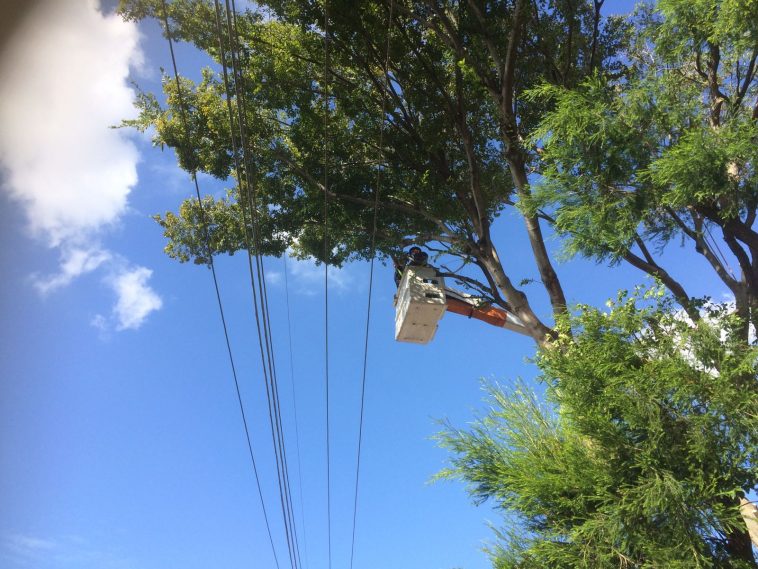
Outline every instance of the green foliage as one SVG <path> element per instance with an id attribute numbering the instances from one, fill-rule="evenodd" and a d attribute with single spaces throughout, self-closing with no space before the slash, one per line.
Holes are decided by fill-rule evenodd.
<path id="1" fill-rule="evenodd" d="M 719 129 L 695 129 L 685 132 L 679 139 L 676 145 L 664 150 L 659 158 L 651 164 L 648 172 L 650 180 L 659 193 L 661 204 L 680 210 L 694 204 L 720 203 L 725 217 L 735 217 L 745 212 L 749 204 L 755 201 L 758 181 L 752 173 L 747 173 L 746 168 L 753 168 L 758 158 L 758 126 L 754 121 L 734 120 Z M 735 171 L 730 173 L 729 164 L 735 164 Z"/>
<path id="2" fill-rule="evenodd" d="M 323 5 L 299 0 L 276 0 L 239 15 L 243 101 L 231 96 L 232 107 L 243 106 L 247 127 L 249 181 L 263 210 L 278 212 L 269 222 L 275 239 L 264 247 L 267 253 L 280 254 L 289 246 L 302 255 L 324 260 L 324 235 L 320 227 L 325 174 L 331 191 L 329 237 L 337 252 L 327 260 L 333 263 L 369 256 L 374 194 L 382 181 L 377 250 L 390 255 L 406 242 L 435 243 L 444 222 L 449 238 L 468 239 L 473 230 L 468 196 L 474 166 L 484 215 L 491 222 L 510 202 L 514 186 L 502 148 L 502 116 L 485 83 L 500 71 L 492 60 L 492 45 L 499 59 L 506 57 L 504 37 L 509 35 L 514 10 L 511 2 L 492 2 L 483 24 L 466 5 L 444 4 L 442 8 L 455 16 L 465 53 L 455 52 L 432 21 L 433 13 L 427 2 L 397 3 L 391 30 L 388 26 L 388 4 L 381 2 L 337 2 L 331 4 L 329 81 L 324 75 Z M 579 81 L 594 66 L 619 67 L 612 59 L 620 44 L 623 26 L 619 18 L 600 22 L 597 42 L 592 40 L 594 11 L 590 2 L 539 2 L 516 68 L 515 90 L 517 94 L 546 79 L 568 85 Z M 140 118 L 123 124 L 140 129 L 155 128 L 155 144 L 176 149 L 181 167 L 223 178 L 236 174 L 221 74 L 206 69 L 200 84 L 181 79 L 189 132 L 185 132 L 174 78 L 164 77 L 165 107 L 152 95 L 139 96 Z M 219 64 L 220 59 L 213 3 L 199 0 L 176 0 L 168 3 L 168 16 L 173 38 L 192 42 Z M 177 214 L 158 218 L 170 242 L 165 251 L 181 261 L 206 258 L 192 205 L 186 202 Z M 164 18 L 160 0 L 121 0 L 120 11 L 126 19 Z M 536 125 L 546 107 L 542 101 L 519 100 L 518 120 L 523 129 Z M 220 254 L 244 247 L 237 228 L 219 223 L 217 233 L 227 231 Z M 215 205 L 218 216 L 232 223 L 238 212 L 231 210 L 221 216 L 220 210 L 240 199 L 237 190 Z M 474 155 L 466 155 L 459 120 L 464 112 Z M 382 71 L 389 32 L 389 90 Z M 260 232 L 264 242 L 270 233 Z M 572 37 L 567 44 L 559 38 Z"/>
<path id="3" fill-rule="evenodd" d="M 704 0 L 663 0 L 654 5 L 641 6 L 628 37 L 627 66 L 622 74 L 599 73 L 571 89 L 547 83 L 529 90 L 527 98 L 553 104 L 532 133 L 532 141 L 541 147 L 541 179 L 532 201 L 524 206 L 533 211 L 540 207 L 555 216 L 557 230 L 566 237 L 565 245 L 568 255 L 579 254 L 601 260 L 622 258 L 639 237 L 663 246 L 682 233 L 681 220 L 689 221 L 692 214 L 718 225 L 754 213 L 758 193 L 756 170 L 758 131 L 753 115 L 756 102 L 756 79 L 750 63 L 758 48 L 758 10 L 756 2 Z"/>
<path id="4" fill-rule="evenodd" d="M 566 249 L 570 254 L 576 253 L 599 258 L 617 258 L 630 247 L 643 216 L 647 214 L 642 191 L 634 191 L 630 184 L 619 184 L 618 180 L 634 181 L 636 169 L 649 160 L 645 146 L 640 139 L 640 118 L 649 112 L 639 100 L 629 101 L 615 96 L 604 79 L 594 76 L 572 90 L 546 84 L 532 90 L 526 95 L 531 99 L 548 100 L 554 104 L 554 110 L 544 116 L 540 127 L 534 131 L 532 138 L 535 144 L 542 144 L 543 182 L 535 186 L 531 202 L 521 204 L 529 210 L 557 205 L 554 216 L 556 229 L 567 236 Z"/>
<path id="5" fill-rule="evenodd" d="M 738 323 L 727 306 L 706 305 L 707 316 L 695 326 L 674 310 L 668 300 L 622 296 L 606 312 L 585 305 L 560 325 L 564 332 L 571 325 L 575 335 L 562 334 L 552 346 L 541 351 L 537 359 L 552 407 L 539 403 L 537 396 L 522 385 L 510 388 L 488 386 L 490 412 L 467 430 L 449 429 L 440 435 L 442 444 L 453 452 L 452 466 L 442 475 L 466 480 L 475 501 L 492 500 L 500 507 L 516 514 L 522 522 L 520 531 L 503 534 L 493 553 L 495 568 L 580 567 L 741 567 L 726 551 L 726 535 L 741 523 L 732 497 L 756 488 L 758 452 L 758 395 L 756 379 L 758 349 L 744 345 Z"/>

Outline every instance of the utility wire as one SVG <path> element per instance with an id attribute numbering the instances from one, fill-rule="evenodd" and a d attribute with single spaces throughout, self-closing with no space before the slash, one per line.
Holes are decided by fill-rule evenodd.
<path id="1" fill-rule="evenodd" d="M 203 205 L 195 168 L 190 173 L 195 187 L 198 206 L 201 214 L 201 223 L 204 230 L 204 238 L 208 254 L 208 264 L 211 270 L 220 315 L 238 402 L 250 457 L 268 536 L 277 569 L 280 567 L 273 541 L 270 525 L 264 502 L 250 434 L 242 400 L 236 368 L 234 362 L 217 276 L 213 259 L 213 252 L 211 246 L 206 213 Z M 162 0 L 163 21 L 170 51 L 182 125 L 187 136 L 186 142 L 188 147 L 190 142 L 188 125 L 186 115 L 185 104 L 173 45 L 173 41 L 168 20 L 166 1 Z"/>
<path id="2" fill-rule="evenodd" d="M 238 53 L 239 49 L 239 36 L 236 20 L 236 8 L 233 1 L 225 0 L 227 28 L 232 46 L 232 65 L 235 81 L 235 91 L 237 96 L 240 133 L 245 164 L 246 179 L 248 183 L 247 199 L 252 218 L 252 227 L 255 250 L 256 273 L 258 278 L 258 302 L 254 302 L 257 317 L 257 306 L 259 301 L 262 314 L 260 325 L 263 331 L 268 371 L 266 378 L 267 397 L 269 408 L 269 418 L 277 468 L 277 477 L 280 490 L 280 499 L 285 526 L 285 530 L 292 566 L 296 569 L 300 564 L 300 556 L 292 505 L 285 445 L 281 417 L 273 342 L 271 336 L 271 325 L 266 286 L 265 271 L 259 252 L 260 248 L 259 226 L 257 222 L 258 209 L 255 189 L 249 187 L 252 169 L 247 153 L 248 144 L 245 139 L 247 129 L 244 110 L 247 106 L 245 102 L 244 79 L 239 67 Z"/>
<path id="3" fill-rule="evenodd" d="M 247 257 L 252 293 L 253 305 L 264 379 L 270 410 L 269 383 L 268 369 L 270 364 L 266 357 L 270 355 L 268 340 L 264 349 L 262 337 L 266 335 L 261 331 L 261 320 L 259 314 L 257 293 L 252 263 L 253 255 L 251 243 L 251 232 L 256 230 L 253 211 L 250 211 L 250 226 L 248 226 L 245 215 L 246 211 L 244 195 L 250 196 L 248 169 L 243 170 L 239 160 L 239 152 L 234 131 L 234 114 L 231 103 L 231 93 L 228 74 L 221 22 L 221 12 L 219 2 L 215 0 L 216 26 L 226 96 L 227 108 L 229 116 L 230 133 L 240 196 L 246 245 L 248 253 Z M 293 553 L 285 519 L 285 530 L 291 564 L 294 568 Z M 240 136 L 243 158 L 246 162 L 244 130 L 240 121 Z M 277 473 L 279 476 L 278 459 L 275 439 L 274 442 L 274 449 L 277 460 Z M 243 179 L 247 185 L 247 193 L 243 187 Z M 235 76 L 235 88 L 238 83 Z M 281 500 L 281 485 L 280 487 L 280 502 Z M 238 111 L 240 105 L 238 97 Z M 234 53 L 232 57 L 234 62 Z"/>
<path id="4" fill-rule="evenodd" d="M 265 277 L 264 266 L 261 260 L 259 267 L 262 296 L 261 301 L 264 308 L 266 327 L 271 348 L 272 384 L 273 399 L 281 459 L 288 519 L 291 530 L 294 547 L 299 565 L 302 565 L 300 555 L 289 474 L 289 469 L 281 415 L 281 407 L 278 389 L 278 382 L 276 370 L 276 360 L 273 355 L 273 341 L 271 337 L 271 323 L 268 305 L 267 283 Z M 239 35 L 237 23 L 235 0 L 231 0 L 231 18 L 238 50 L 239 48 Z M 243 88 L 241 92 L 243 107 L 246 108 Z M 240 85 L 244 83 L 244 78 L 240 71 L 239 76 Z M 254 199 L 256 194 L 253 192 L 249 195 Z M 255 248 L 259 250 L 258 243 Z M 228 6 L 229 0 L 226 0 Z"/>
<path id="5" fill-rule="evenodd" d="M 301 527 L 303 530 L 304 553 L 307 567 L 308 556 L 307 535 L 305 531 L 305 517 L 304 513 L 305 507 L 303 497 L 303 485 L 302 480 L 301 457 L 299 441 L 299 426 L 297 410 L 297 398 L 296 394 L 294 365 L 292 341 L 292 329 L 290 311 L 290 302 L 288 278 L 288 266 L 286 252 L 283 259 L 286 306 L 290 363 L 290 374 L 293 398 L 293 410 L 295 425 L 295 440 L 296 444 L 299 490 L 301 522 Z"/>
<path id="6" fill-rule="evenodd" d="M 350 569 L 353 569 L 357 515 L 362 442 L 368 355 L 370 323 L 375 259 L 376 253 L 376 236 L 378 224 L 378 208 L 383 178 L 384 167 L 378 166 L 377 177 L 374 199 L 373 224 L 371 242 L 371 253 L 366 320 L 363 366 L 362 371 L 359 426 L 353 510 L 350 563 Z M 394 0 L 390 0 L 389 19 L 388 18 L 385 58 L 383 71 L 387 89 L 390 81 L 388 72 L 391 35 L 394 10 Z M 386 109 L 387 99 L 386 89 L 382 91 L 381 122 L 379 136 L 379 161 L 381 162 L 383 158 L 384 128 L 386 120 Z"/>
<path id="7" fill-rule="evenodd" d="M 327 473 L 327 526 L 328 548 L 328 567 L 331 569 L 332 563 L 331 538 L 331 521 L 330 446 L 330 412 L 329 389 L 329 290 L 328 267 L 330 255 L 328 233 L 328 196 L 329 192 L 328 181 L 328 175 L 329 93 L 329 69 L 330 65 L 329 56 L 329 0 L 324 0 L 324 136 L 324 171 L 323 175 L 324 197 L 323 211 L 324 225 L 324 315 L 325 385 L 326 413 L 326 451 Z"/>
<path id="8" fill-rule="evenodd" d="M 226 1 L 226 20 L 230 46 L 232 69 L 237 100 L 239 134 L 242 153 L 244 170 L 240 168 L 239 153 L 236 147 L 234 132 L 234 115 L 231 104 L 231 91 L 229 83 L 221 22 L 221 10 L 218 0 L 215 0 L 217 32 L 226 94 L 235 163 L 237 170 L 248 255 L 248 265 L 253 296 L 253 304 L 269 410 L 269 418 L 272 430 L 272 441 L 274 448 L 286 537 L 291 566 L 297 569 L 299 557 L 294 530 L 286 469 L 286 461 L 276 385 L 275 359 L 270 332 L 270 323 L 265 286 L 265 276 L 259 253 L 258 225 L 256 221 L 257 206 L 255 202 L 255 192 L 250 189 L 251 169 L 247 153 L 246 130 L 243 110 L 245 106 L 241 88 L 241 74 L 239 70 L 237 55 L 238 47 L 234 40 L 238 40 L 236 29 L 235 12 Z M 251 224 L 249 228 L 245 219 L 245 198 L 243 194 L 247 194 Z M 259 286 L 255 285 L 254 271 L 257 275 Z M 242 182 L 244 178 L 247 192 L 243 191 Z M 254 241 L 254 255 L 250 240 Z M 253 257 L 256 267 L 253 271 Z"/>
<path id="9" fill-rule="evenodd" d="M 271 333 L 271 324 L 264 265 L 260 253 L 260 235 L 257 221 L 258 211 L 255 188 L 249 188 L 250 177 L 248 174 L 252 169 L 246 153 L 248 146 L 244 139 L 247 128 L 244 110 L 247 106 L 245 100 L 244 77 L 239 67 L 238 51 L 240 46 L 235 1 L 225 0 L 228 32 L 231 40 L 233 37 L 232 62 L 235 78 L 235 88 L 238 98 L 239 122 L 243 139 L 243 153 L 245 160 L 248 185 L 248 198 L 253 216 L 252 222 L 256 253 L 255 258 L 259 284 L 258 292 L 263 315 L 262 321 L 269 365 L 269 375 L 270 381 L 268 385 L 270 420 L 272 419 L 272 434 L 277 460 L 277 472 L 280 482 L 280 494 L 288 539 L 288 546 L 292 549 L 296 567 L 301 565 L 300 555 L 290 489 L 289 472 L 281 415 L 276 368 L 276 361 Z"/>

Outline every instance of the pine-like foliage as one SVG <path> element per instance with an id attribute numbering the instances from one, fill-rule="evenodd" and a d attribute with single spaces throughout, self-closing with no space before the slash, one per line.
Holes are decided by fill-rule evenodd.
<path id="1" fill-rule="evenodd" d="M 606 312 L 584 305 L 571 320 L 573 339 L 565 334 L 536 358 L 551 406 L 542 405 L 536 395 L 524 387 L 489 386 L 491 411 L 467 430 L 447 429 L 441 436 L 441 443 L 453 452 L 452 465 L 441 476 L 464 479 L 476 501 L 492 500 L 501 508 L 515 514 L 514 529 L 503 530 L 492 553 L 495 568 L 610 567 L 753 567 L 753 563 L 736 559 L 728 551 L 727 536 L 742 524 L 734 497 L 755 488 L 758 477 L 758 394 L 756 390 L 756 350 L 740 340 L 740 328 L 725 306 L 708 306 L 705 317 L 696 326 L 672 309 L 668 301 L 621 296 Z M 569 318 L 561 325 L 567 330 Z"/>

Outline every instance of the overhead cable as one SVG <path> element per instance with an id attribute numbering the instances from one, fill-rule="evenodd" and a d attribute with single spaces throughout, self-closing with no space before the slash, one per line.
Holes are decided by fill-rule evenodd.
<path id="1" fill-rule="evenodd" d="M 297 397 L 294 366 L 290 304 L 288 269 L 287 257 L 285 252 L 283 259 L 286 307 L 289 348 L 290 374 L 292 393 L 293 412 L 295 427 L 295 439 L 297 459 L 298 479 L 300 506 L 301 524 L 304 548 L 304 555 L 307 568 L 308 557 L 307 534 L 305 524 L 305 508 L 303 496 L 303 489 L 300 446 L 299 441 L 300 437 L 299 432 L 299 426 L 297 408 Z"/>
<path id="2" fill-rule="evenodd" d="M 324 85 L 324 155 L 323 174 L 324 200 L 323 204 L 324 242 L 324 347 L 325 355 L 325 390 L 326 412 L 326 456 L 327 478 L 327 529 L 328 551 L 328 568 L 331 569 L 332 564 L 331 535 L 331 493 L 330 426 L 329 373 L 329 282 L 328 268 L 330 256 L 328 233 L 329 229 L 328 218 L 329 209 L 328 205 L 329 189 L 328 167 L 329 107 L 329 73 L 330 69 L 329 52 L 329 0 L 324 0 L 324 69 L 323 73 Z"/>
<path id="3" fill-rule="evenodd" d="M 208 264 L 211 270 L 215 291 L 231 368 L 250 458 L 269 539 L 277 568 L 279 568 L 279 564 L 275 549 L 269 521 L 265 506 L 253 449 L 252 441 L 242 401 L 238 378 L 234 360 L 215 267 L 208 229 L 207 216 L 203 204 L 195 168 L 191 172 L 191 177 L 195 187 L 197 201 L 201 216 L 201 222 L 204 232 L 204 239 L 208 255 Z M 190 148 L 189 132 L 184 99 L 173 44 L 173 40 L 168 20 L 166 1 L 162 0 L 163 21 L 170 51 L 182 125 L 187 138 L 186 143 Z"/>
<path id="4" fill-rule="evenodd" d="M 355 548 L 356 522 L 357 518 L 359 485 L 365 400 L 365 394 L 368 359 L 369 338 L 372 298 L 375 256 L 376 256 L 376 238 L 378 223 L 379 196 L 380 198 L 384 169 L 380 165 L 377 170 L 376 188 L 374 194 L 373 217 L 368 293 L 365 333 L 364 350 L 361 386 L 359 425 L 353 510 L 350 562 L 350 569 L 353 567 Z M 382 92 L 381 117 L 379 136 L 379 143 L 380 163 L 382 162 L 384 146 L 384 130 L 386 119 L 386 108 L 387 102 L 386 89 L 390 89 L 389 66 L 389 59 L 391 35 L 394 11 L 394 0 L 390 1 L 384 64 L 383 69 L 385 88 Z"/>
<path id="5" fill-rule="evenodd" d="M 235 7 L 225 0 L 226 27 L 230 45 L 231 65 L 237 104 L 237 125 L 239 129 L 239 140 L 243 162 L 240 168 L 239 151 L 234 147 L 235 157 L 248 256 L 248 263 L 253 299 L 253 305 L 269 411 L 269 415 L 283 518 L 290 562 L 293 569 L 298 569 L 300 562 L 290 496 L 286 457 L 279 405 L 274 352 L 270 324 L 264 267 L 259 253 L 260 243 L 257 216 L 256 192 L 250 183 L 254 176 L 247 150 L 244 91 L 238 57 L 239 45 Z M 231 104 L 232 94 L 229 83 L 221 22 L 221 9 L 219 1 L 215 0 L 217 30 L 233 145 L 235 144 L 234 127 L 234 115 Z M 246 209 L 250 217 L 249 227 L 245 217 Z"/>

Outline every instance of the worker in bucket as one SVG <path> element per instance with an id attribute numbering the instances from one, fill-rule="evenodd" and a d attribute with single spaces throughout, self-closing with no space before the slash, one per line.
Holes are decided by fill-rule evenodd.
<path id="1" fill-rule="evenodd" d="M 399 286 L 405 268 L 409 266 L 427 266 L 428 262 L 428 254 L 419 247 L 417 246 L 413 246 L 408 250 L 407 259 L 405 263 L 403 263 L 394 257 L 392 258 L 395 270 L 394 275 L 396 286 Z"/>

